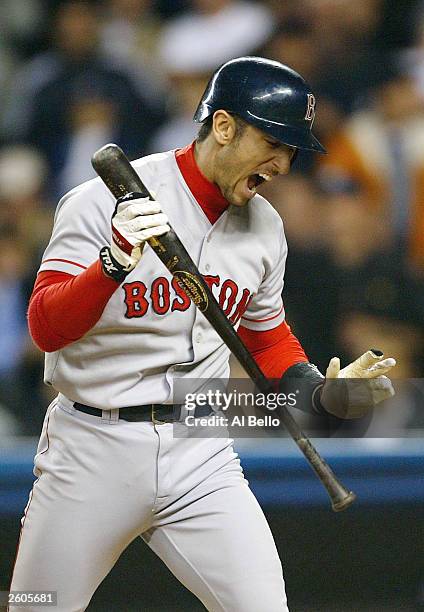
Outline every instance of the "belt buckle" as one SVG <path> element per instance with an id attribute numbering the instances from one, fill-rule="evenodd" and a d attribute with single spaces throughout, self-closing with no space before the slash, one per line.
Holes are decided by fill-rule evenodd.
<path id="1" fill-rule="evenodd" d="M 155 425 L 159 425 L 167 423 L 171 423 L 173 421 L 163 420 L 157 420 L 155 417 L 155 404 L 151 404 L 151 419 L 153 424 Z"/>

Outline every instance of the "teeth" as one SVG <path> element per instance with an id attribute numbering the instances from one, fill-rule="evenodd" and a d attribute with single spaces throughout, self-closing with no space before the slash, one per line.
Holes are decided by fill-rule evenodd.
<path id="1" fill-rule="evenodd" d="M 272 180 L 272 176 L 268 175 L 270 174 L 263 173 L 259 173 L 259 176 L 262 178 L 266 181 L 270 181 Z"/>

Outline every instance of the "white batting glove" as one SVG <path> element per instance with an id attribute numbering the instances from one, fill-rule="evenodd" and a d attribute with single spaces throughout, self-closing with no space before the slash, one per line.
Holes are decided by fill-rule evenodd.
<path id="1" fill-rule="evenodd" d="M 153 237 L 163 235 L 170 230 L 168 218 L 166 214 L 162 212 L 160 204 L 138 193 L 133 192 L 117 200 L 116 207 L 111 220 L 112 227 L 111 256 L 128 272 L 135 268 L 141 257 L 145 242 Z"/>
<path id="2" fill-rule="evenodd" d="M 353 362 L 341 370 L 339 357 L 332 357 L 326 372 L 326 380 L 321 391 L 320 402 L 326 411 L 340 418 L 349 419 L 358 418 L 365 415 L 368 411 L 385 399 L 392 397 L 395 393 L 391 380 L 386 375 L 396 364 L 396 360 L 392 358 L 383 359 L 383 354 L 377 350 L 369 350 Z"/>

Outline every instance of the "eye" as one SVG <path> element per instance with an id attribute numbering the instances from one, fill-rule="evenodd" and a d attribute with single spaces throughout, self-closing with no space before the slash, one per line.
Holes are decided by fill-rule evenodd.
<path id="1" fill-rule="evenodd" d="M 278 141 L 273 141 L 266 139 L 267 144 L 271 146 L 273 148 L 279 148 L 281 145 L 282 144 Z"/>

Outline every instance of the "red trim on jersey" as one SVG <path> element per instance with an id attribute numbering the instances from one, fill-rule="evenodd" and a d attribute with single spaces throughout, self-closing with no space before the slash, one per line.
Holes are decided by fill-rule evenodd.
<path id="1" fill-rule="evenodd" d="M 175 152 L 176 161 L 182 175 L 190 190 L 198 203 L 201 207 L 211 224 L 214 224 L 220 216 L 229 206 L 229 202 L 225 199 L 217 185 L 209 181 L 201 172 L 195 159 L 194 153 L 195 142 Z"/>
<path id="2" fill-rule="evenodd" d="M 84 336 L 99 320 L 106 305 L 112 295 L 120 284 L 104 275 L 100 261 L 98 260 L 77 276 L 62 272 L 54 271 L 45 271 L 38 274 L 28 309 L 28 324 L 31 335 L 34 341 L 40 349 L 46 352 L 52 352 L 60 349 Z"/>
<path id="3" fill-rule="evenodd" d="M 81 268 L 85 270 L 87 269 L 87 267 L 72 261 L 64 259 L 56 258 L 50 258 L 52 259 L 47 259 L 42 261 L 42 265 L 43 264 L 47 262 L 58 261 L 71 264 Z"/>
<path id="4" fill-rule="evenodd" d="M 284 321 L 279 325 L 271 330 L 263 331 L 256 331 L 248 329 L 242 326 L 239 327 L 238 334 L 267 378 L 272 379 L 280 378 L 288 368 L 297 363 L 305 362 L 309 361 L 299 341 L 292 332 L 288 324 Z"/>
<path id="5" fill-rule="evenodd" d="M 247 321 L 257 323 L 266 322 L 274 319 L 278 317 L 283 311 L 283 305 L 282 305 L 279 311 L 274 315 L 270 317 L 262 319 L 252 319 L 244 316 L 241 318 Z"/>

